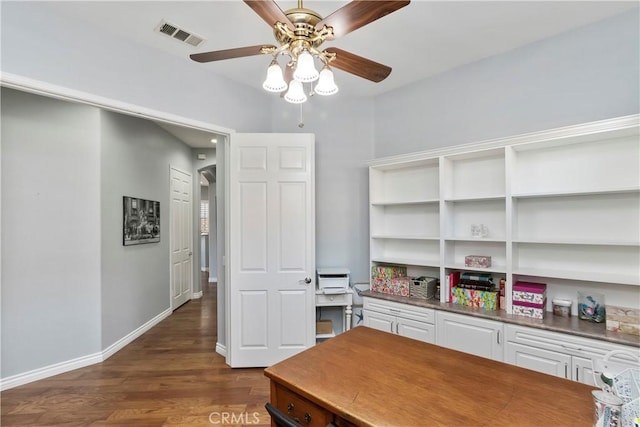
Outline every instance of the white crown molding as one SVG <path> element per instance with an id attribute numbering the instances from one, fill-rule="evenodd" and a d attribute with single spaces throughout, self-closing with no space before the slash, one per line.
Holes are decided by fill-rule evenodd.
<path id="1" fill-rule="evenodd" d="M 185 126 L 204 131 L 229 135 L 234 134 L 235 130 L 223 127 L 209 123 L 151 109 L 144 107 L 81 91 L 10 73 L 2 72 L 0 76 L 0 85 L 6 87 L 40 95 L 73 102 L 77 102 L 108 110 L 180 126 Z"/>
<path id="2" fill-rule="evenodd" d="M 101 352 L 96 353 L 47 366 L 23 373 L 0 379 L 0 391 L 7 390 L 19 386 L 84 367 L 103 362 L 114 354 L 139 337 L 172 313 L 171 309 L 167 309 L 143 325 L 111 345 Z"/>
<path id="3" fill-rule="evenodd" d="M 620 131 L 636 128 L 640 126 L 640 114 L 626 116 L 580 124 L 512 136 L 490 140 L 439 148 L 417 152 L 374 159 L 367 162 L 367 166 L 377 166 L 416 161 L 447 155 L 452 155 L 463 152 L 478 151 L 489 149 L 523 144 L 574 138 L 598 134 L 603 132 Z"/>

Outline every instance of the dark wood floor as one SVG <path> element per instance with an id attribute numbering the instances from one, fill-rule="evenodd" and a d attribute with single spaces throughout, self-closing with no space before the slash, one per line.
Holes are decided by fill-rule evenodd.
<path id="1" fill-rule="evenodd" d="M 215 352 L 216 334 L 216 287 L 203 277 L 203 298 L 188 302 L 163 321 L 103 363 L 80 369 L 5 391 L 1 395 L 1 426 L 72 426 L 127 425 L 132 426 L 269 425 L 270 419 L 263 406 L 269 400 L 269 383 L 261 369 L 231 369 L 224 362 L 224 358 Z"/>

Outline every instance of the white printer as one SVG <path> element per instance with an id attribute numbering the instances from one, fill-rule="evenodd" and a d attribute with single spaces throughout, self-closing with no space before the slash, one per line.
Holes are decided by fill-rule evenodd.
<path id="1" fill-rule="evenodd" d="M 319 290 L 323 293 L 328 294 L 336 294 L 345 293 L 349 287 L 350 271 L 345 268 L 323 268 L 317 270 L 318 281 L 317 281 Z"/>

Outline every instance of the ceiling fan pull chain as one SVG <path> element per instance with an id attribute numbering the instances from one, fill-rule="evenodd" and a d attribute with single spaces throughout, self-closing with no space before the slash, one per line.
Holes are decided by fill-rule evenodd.
<path id="1" fill-rule="evenodd" d="M 300 107 L 300 119 L 298 125 L 299 128 L 303 128 L 304 127 L 303 116 L 303 105 L 301 102 Z"/>

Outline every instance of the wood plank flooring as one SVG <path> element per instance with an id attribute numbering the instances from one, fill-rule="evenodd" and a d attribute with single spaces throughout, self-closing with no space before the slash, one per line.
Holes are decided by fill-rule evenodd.
<path id="1" fill-rule="evenodd" d="M 209 284 L 205 275 L 202 281 L 203 297 L 187 303 L 142 336 L 104 362 L 5 391 L 0 394 L 1 404 L 0 425 L 5 426 L 98 426 L 107 425 L 132 426 L 270 425 L 270 418 L 263 406 L 269 399 L 269 381 L 263 374 L 263 369 L 231 369 L 224 362 L 224 358 L 215 352 L 216 334 L 216 284 Z"/>

